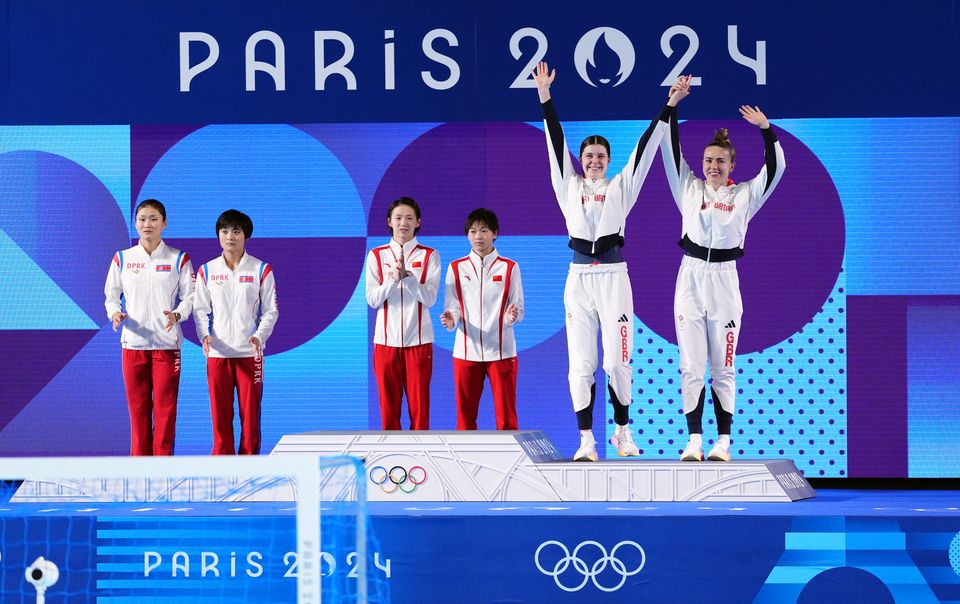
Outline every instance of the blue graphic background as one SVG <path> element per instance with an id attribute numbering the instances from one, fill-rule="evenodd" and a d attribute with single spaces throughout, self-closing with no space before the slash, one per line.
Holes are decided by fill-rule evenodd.
<path id="1" fill-rule="evenodd" d="M 568 602 L 632 600 L 660 603 L 708 599 L 722 583 L 728 600 L 756 604 L 848 600 L 858 601 L 951 603 L 960 598 L 956 509 L 945 508 L 946 491 L 909 504 L 901 497 L 836 491 L 822 500 L 776 504 L 701 505 L 693 516 L 688 504 L 661 503 L 654 505 L 588 503 L 545 506 L 494 507 L 489 504 L 462 504 L 422 510 L 418 518 L 402 512 L 392 503 L 373 507 L 368 523 L 367 577 L 369 602 L 442 602 L 455 589 L 458 602 Z M 295 518 L 275 504 L 231 504 L 232 511 L 169 504 L 134 510 L 123 504 L 93 508 L 22 504 L 18 510 L 0 509 L 0 536 L 5 544 L 0 571 L 0 594 L 5 602 L 33 602 L 35 590 L 23 579 L 23 571 L 39 554 L 59 564 L 61 576 L 46 597 L 71 602 L 194 602 L 225 601 L 290 602 L 294 597 L 297 571 Z M 342 596 L 356 592 L 356 560 L 350 540 L 336 541 L 328 533 L 320 550 L 324 601 L 354 601 Z M 676 561 L 676 549 L 703 551 L 722 543 L 729 565 L 703 565 L 696 574 Z M 353 523 L 336 521 L 326 528 L 350 534 Z M 601 551 L 614 554 L 622 565 L 599 563 Z M 576 554 L 583 564 L 563 563 L 563 548 Z M 617 568 L 635 572 L 624 580 Z"/>
<path id="2" fill-rule="evenodd" d="M 116 338 L 103 315 L 101 285 L 112 250 L 129 245 L 129 212 L 117 198 L 138 185 L 116 177 L 125 171 L 145 174 L 139 194 L 167 200 L 170 217 L 165 239 L 193 253 L 195 266 L 218 253 L 211 226 L 222 206 L 240 206 L 254 217 L 256 228 L 249 250 L 272 263 L 277 275 L 282 318 L 268 348 L 264 418 L 265 450 L 286 433 L 318 429 L 363 429 L 379 427 L 369 355 L 372 314 L 363 297 L 363 261 L 366 250 L 387 240 L 365 198 L 378 189 L 374 178 L 390 174 L 389 164 L 431 126 L 357 125 L 347 148 L 341 126 L 219 126 L 193 130 L 147 167 L 134 165 L 122 148 L 147 148 L 152 131 L 112 127 L 5 129 L 0 196 L 5 208 L 0 241 L 5 256 L 4 295 L 25 305 L 4 311 L 2 339 L 13 349 L 26 331 L 35 330 L 62 348 L 21 372 L 21 390 L 18 410 L 6 408 L 0 446 L 12 453 L 125 453 L 128 433 Z M 736 454 L 745 457 L 791 457 L 810 476 L 846 476 L 845 304 L 852 278 L 862 293 L 956 292 L 957 268 L 947 254 L 924 254 L 912 237 L 905 237 L 893 268 L 872 260 L 884 235 L 925 231 L 943 200 L 957 195 L 957 180 L 930 177 L 905 210 L 877 193 L 872 211 L 856 210 L 877 186 L 862 169 L 862 155 L 837 153 L 829 142 L 838 125 L 816 120 L 789 120 L 784 124 L 824 153 L 824 165 L 843 199 L 847 245 L 843 270 L 821 310 L 791 337 L 762 350 L 739 354 L 739 406 L 734 437 Z M 568 257 L 565 235 L 523 235 L 542 215 L 559 214 L 549 198 L 512 200 L 497 249 L 520 262 L 527 294 L 527 318 L 518 328 L 522 367 L 519 388 L 521 426 L 545 429 L 563 450 L 573 446 L 576 436 L 569 408 L 561 295 Z M 685 440 L 674 344 L 637 319 L 634 425 L 645 457 L 672 459 Z M 938 411 L 941 376 L 911 345 L 911 428 L 911 476 L 955 476 L 956 469 L 918 454 L 933 433 L 922 417 L 957 426 L 960 420 Z M 195 343 L 184 343 L 177 452 L 205 454 L 210 443 L 204 360 Z M 455 420 L 449 353 L 453 337 L 437 325 L 432 426 L 450 429 Z M 444 265 L 468 251 L 453 214 L 432 225 L 429 200 L 421 240 L 438 248 Z M 940 174 L 960 158 L 940 134 L 901 144 L 903 155 L 928 159 Z M 949 301 L 937 317 L 911 313 L 911 342 L 926 341 L 954 323 Z M 871 133 L 891 128 L 890 121 L 857 121 L 838 144 L 869 148 Z M 960 132 L 960 121 L 896 120 L 900 129 Z M 497 208 L 499 190 L 478 180 L 480 203 Z M 65 349 L 69 329 L 85 335 L 77 350 Z M 573 122 L 567 127 L 572 141 L 592 126 Z M 488 394 L 482 406 L 481 428 L 492 423 Z M 358 168 L 368 149 L 381 149 L 364 169 Z M 676 222 L 655 226 L 673 238 Z M 544 158 L 531 157 L 530 170 L 538 169 Z M 643 274 L 634 277 L 636 290 L 643 292 Z M 470 188 L 472 183 L 457 178 L 450 185 Z M 418 175 L 399 176 L 414 187 Z M 315 137 L 330 132 L 330 145 Z M 906 188 L 924 180 L 911 175 Z M 890 210 L 897 220 L 876 217 Z M 939 225 L 957 219 L 939 215 Z M 196 342 L 188 321 L 186 335 Z"/>
<path id="3" fill-rule="evenodd" d="M 738 25 L 739 49 L 752 58 L 758 40 L 767 44 L 767 84 L 728 56 L 727 31 L 694 5 L 667 7 L 653 18 L 630 6 L 614 19 L 568 20 L 555 4 L 486 3 L 482 15 L 472 6 L 425 2 L 402 10 L 386 2 L 329 11 L 323 4 L 295 4 L 285 11 L 176 3 L 149 9 L 109 0 L 82 6 L 62 2 L 46 5 L 0 1 L 0 32 L 9 50 L 0 66 L 0 282 L 0 452 L 5 455 L 126 454 L 130 435 L 116 339 L 104 315 L 102 287 L 109 258 L 136 238 L 129 214 L 138 200 L 157 196 L 171 211 L 165 240 L 190 252 L 195 267 L 219 254 L 212 226 L 221 210 L 237 206 L 257 224 L 249 251 L 273 264 L 282 316 L 267 347 L 264 450 L 286 433 L 320 429 L 356 430 L 380 427 L 370 359 L 372 313 L 363 300 L 364 253 L 387 239 L 382 208 L 398 195 L 414 195 L 426 208 L 421 241 L 438 249 L 444 266 L 467 252 L 461 221 L 474 206 L 489 206 L 501 216 L 500 252 L 521 262 L 527 300 L 526 319 L 517 329 L 520 349 L 519 410 L 521 428 L 545 429 L 562 451 L 573 451 L 578 439 L 569 399 L 561 294 L 570 253 L 549 182 L 535 91 L 509 86 L 537 50 L 533 37 L 519 40 L 519 55 L 510 53 L 510 39 L 523 26 L 538 28 L 549 42 L 545 56 L 560 73 L 553 88 L 571 146 L 595 131 L 609 136 L 616 171 L 661 101 L 661 81 L 684 53 L 684 37 L 671 40 L 675 54 L 667 58 L 658 44 L 667 28 L 684 22 L 698 35 L 699 48 L 688 67 L 704 80 L 682 107 L 684 150 L 695 169 L 703 136 L 717 126 L 730 127 L 738 145 L 737 179 L 750 178 L 761 165 L 759 140 L 735 114 L 741 101 L 760 103 L 771 115 L 787 154 L 788 170 L 780 187 L 752 224 L 740 270 L 746 308 L 739 357 L 734 452 L 741 457 L 790 457 L 810 476 L 956 477 L 960 469 L 937 455 L 944 435 L 960 432 L 956 380 L 960 359 L 953 347 L 960 308 L 960 265 L 954 259 L 952 234 L 960 230 L 960 127 L 953 79 L 920 104 L 914 96 L 916 65 L 951 74 L 957 65 L 956 13 L 942 0 L 876 11 L 860 3 L 832 9 L 836 20 L 797 19 L 807 8 L 786 5 L 762 13 L 730 6 L 729 25 Z M 684 440 L 671 309 L 680 226 L 657 159 L 628 224 L 626 252 L 635 292 L 634 427 L 645 457 L 674 459 Z M 190 320 L 185 325 L 177 453 L 207 453 L 211 440 L 204 362 Z M 287 91 L 276 91 L 265 73 L 255 74 L 256 91 L 244 91 L 243 45 L 252 33 L 270 25 L 285 41 Z M 625 50 L 598 43 L 591 51 L 590 83 L 577 76 L 576 45 L 588 31 L 616 21 L 629 39 L 637 60 L 631 76 L 614 88 L 596 79 L 615 72 Z M 316 91 L 314 31 L 343 30 L 353 42 L 356 91 L 337 75 Z M 222 58 L 182 93 L 178 81 L 180 32 L 203 31 L 218 39 Z M 452 337 L 436 325 L 432 427 L 452 428 L 455 416 L 449 354 Z M 460 79 L 447 91 L 427 87 L 422 72 L 439 81 L 452 76 L 451 67 L 423 53 L 422 40 L 432 29 L 453 31 L 458 42 L 435 41 L 434 50 L 456 62 Z M 386 30 L 395 37 L 396 88 L 385 89 Z M 809 40 L 859 39 L 857 48 L 811 47 Z M 612 431 L 609 404 L 598 405 L 597 424 Z M 493 427 L 488 393 L 481 404 L 481 428 Z M 272 60 L 269 45 L 261 45 L 257 60 Z M 922 24 L 900 12 L 923 10 Z M 837 90 L 855 72 L 859 85 Z M 195 65 L 204 49 L 196 47 L 187 58 Z M 340 52 L 328 41 L 329 63 Z"/>

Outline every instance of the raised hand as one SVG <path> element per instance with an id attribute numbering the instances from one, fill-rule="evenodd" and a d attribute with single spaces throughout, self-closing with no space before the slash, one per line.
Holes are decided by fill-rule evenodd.
<path id="1" fill-rule="evenodd" d="M 551 98 L 549 90 L 550 86 L 554 80 L 556 75 L 556 70 L 549 70 L 548 64 L 544 61 L 541 61 L 536 68 L 531 71 L 531 75 L 536 85 L 541 104 L 545 102 Z"/>
<path id="2" fill-rule="evenodd" d="M 757 106 L 751 107 L 748 105 L 742 105 L 739 110 L 743 118 L 750 123 L 759 127 L 762 129 L 766 129 L 770 127 L 770 122 L 763 112 Z"/>
<path id="3" fill-rule="evenodd" d="M 549 70 L 548 64 L 544 61 L 542 61 L 530 72 L 536 84 L 537 88 L 548 88 L 554 80 L 556 75 L 556 69 Z"/>
<path id="4" fill-rule="evenodd" d="M 674 107 L 683 99 L 690 94 L 692 82 L 694 76 L 691 74 L 684 76 L 680 76 L 675 84 L 670 88 L 667 105 Z"/>

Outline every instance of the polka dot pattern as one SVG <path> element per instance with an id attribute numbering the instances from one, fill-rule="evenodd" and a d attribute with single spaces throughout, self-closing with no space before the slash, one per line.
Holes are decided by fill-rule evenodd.
<path id="1" fill-rule="evenodd" d="M 833 289 L 823 306 L 807 324 L 787 339 L 761 351 L 737 356 L 737 400 L 733 427 L 731 451 L 735 459 L 791 459 L 807 477 L 846 477 L 847 470 L 845 273 L 841 272 Z M 681 397 L 678 348 L 637 320 L 631 424 L 642 458 L 677 460 L 688 438 Z M 703 420 L 705 449 L 713 445 L 716 437 L 716 422 L 708 390 Z M 612 410 L 608 410 L 608 439 L 613 429 Z M 608 444 L 607 457 L 616 457 L 616 450 Z M 746 325 L 751 318 L 747 308 L 742 319 Z"/>
<path id="2" fill-rule="evenodd" d="M 951 567 L 957 575 L 960 575 L 960 531 L 953 538 L 949 547 L 949 560 Z"/>

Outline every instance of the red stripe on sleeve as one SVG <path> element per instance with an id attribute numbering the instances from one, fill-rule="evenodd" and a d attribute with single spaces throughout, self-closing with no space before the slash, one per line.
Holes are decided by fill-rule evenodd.
<path id="1" fill-rule="evenodd" d="M 417 248 L 425 250 L 425 254 L 421 271 L 420 279 L 420 283 L 424 284 L 428 270 L 430 257 L 434 249 L 418 245 Z M 423 310 L 422 303 L 418 302 L 418 341 L 422 346 L 422 316 Z"/>
<path id="2" fill-rule="evenodd" d="M 264 269 L 263 273 L 260 280 L 260 284 L 262 285 L 267 276 L 272 272 L 272 267 L 268 264 L 267 264 Z"/>
<path id="3" fill-rule="evenodd" d="M 421 284 L 424 284 L 428 270 L 429 262 L 430 257 L 434 250 L 433 249 L 417 245 L 418 249 L 422 249 L 425 250 L 425 256 L 423 262 L 424 265 L 421 272 L 420 281 Z"/>
<path id="4" fill-rule="evenodd" d="M 500 359 L 503 360 L 502 351 L 502 335 L 503 331 L 505 310 L 506 310 L 510 288 L 511 276 L 514 264 L 514 262 L 498 256 L 498 261 L 503 261 L 507 266 L 507 270 L 504 285 L 499 316 L 499 337 Z"/>
<path id="5" fill-rule="evenodd" d="M 464 338 L 464 359 L 467 360 L 467 336 L 465 310 L 464 302 L 462 293 L 460 273 L 460 266 L 466 258 L 455 261 L 452 265 L 455 277 L 455 284 L 458 301 L 461 312 L 461 329 L 463 330 Z"/>
<path id="6" fill-rule="evenodd" d="M 382 285 L 383 282 L 383 272 L 382 261 L 380 255 L 380 251 L 384 248 L 376 248 L 373 250 L 373 254 L 377 263 L 377 267 L 378 277 Z"/>
<path id="7" fill-rule="evenodd" d="M 389 300 L 385 298 L 383 305 L 383 321 L 384 341 L 384 345 L 388 345 L 388 339 L 389 333 L 388 326 Z M 383 275 L 382 260 L 380 254 L 380 248 L 375 251 L 375 256 L 378 268 L 378 274 L 381 284 L 383 283 Z"/>
<path id="8" fill-rule="evenodd" d="M 383 269 L 381 255 L 381 251 L 384 249 L 389 249 L 389 246 L 381 246 L 372 250 L 372 254 L 373 254 L 377 264 L 377 273 L 381 286 L 383 283 Z M 384 345 L 388 345 L 388 310 L 389 312 L 388 300 L 385 300 L 383 304 L 383 321 L 384 341 Z"/>

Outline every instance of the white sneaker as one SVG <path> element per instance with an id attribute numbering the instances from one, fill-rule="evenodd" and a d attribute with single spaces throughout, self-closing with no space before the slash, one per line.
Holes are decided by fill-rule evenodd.
<path id="1" fill-rule="evenodd" d="M 702 446 L 702 438 L 695 438 L 691 436 L 681 456 L 681 461 L 703 461 L 704 458 Z"/>
<path id="2" fill-rule="evenodd" d="M 707 459 L 711 461 L 721 461 L 725 462 L 730 461 L 731 457 L 730 452 L 730 443 L 729 438 L 724 438 L 720 437 L 712 448 L 709 453 Z"/>
<path id="3" fill-rule="evenodd" d="M 573 461 L 577 462 L 582 461 L 596 462 L 598 459 L 596 448 L 596 442 L 591 431 L 581 431 L 581 444 L 574 456 Z"/>
<path id="4" fill-rule="evenodd" d="M 632 433 L 629 427 L 617 425 L 612 438 L 611 443 L 618 448 L 618 456 L 622 457 L 631 456 L 639 456 L 639 450 L 632 438 Z"/>

